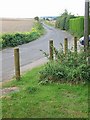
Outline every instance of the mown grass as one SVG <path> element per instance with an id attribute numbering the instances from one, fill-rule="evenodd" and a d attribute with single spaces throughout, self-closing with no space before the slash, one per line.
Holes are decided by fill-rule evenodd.
<path id="1" fill-rule="evenodd" d="M 19 92 L 10 93 L 3 97 L 2 100 L 2 117 L 5 118 L 87 118 L 88 116 L 88 89 L 87 85 L 81 85 L 83 84 L 76 85 L 72 85 L 64 83 L 64 84 L 57 83 L 53 83 L 44 85 L 39 84 L 39 71 L 42 70 L 43 66 L 41 67 L 35 68 L 31 71 L 26 72 L 22 77 L 20 81 L 18 81 L 14 80 L 10 82 L 3 85 L 3 89 L 5 87 L 10 87 L 14 86 L 19 87 Z"/>

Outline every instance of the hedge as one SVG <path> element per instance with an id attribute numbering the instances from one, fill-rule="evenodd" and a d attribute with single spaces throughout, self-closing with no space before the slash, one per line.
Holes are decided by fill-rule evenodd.
<path id="1" fill-rule="evenodd" d="M 78 17 L 80 18 L 70 19 L 69 24 L 69 31 L 73 34 L 78 37 L 80 37 L 84 35 L 84 17 Z M 89 35 L 90 33 L 90 24 L 89 25 Z M 89 21 L 90 22 L 90 18 Z"/>
<path id="2" fill-rule="evenodd" d="M 73 18 L 77 18 L 75 16 L 70 13 L 69 14 L 67 10 L 65 10 L 63 14 L 61 16 L 57 17 L 55 26 L 56 28 L 60 28 L 62 30 L 69 30 L 69 20 Z"/>
<path id="3" fill-rule="evenodd" d="M 44 29 L 40 23 L 38 22 L 37 22 L 30 32 L 16 33 L 9 33 L 3 34 L 1 38 L 3 40 L 0 40 L 2 43 L 2 48 L 9 47 L 14 47 L 18 45 L 24 44 L 32 41 L 38 38 L 43 34 L 44 30 Z M 0 46 L 1 48 L 1 44 Z"/>

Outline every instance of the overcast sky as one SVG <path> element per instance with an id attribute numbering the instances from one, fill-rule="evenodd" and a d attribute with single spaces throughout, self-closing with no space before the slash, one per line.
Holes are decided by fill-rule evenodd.
<path id="1" fill-rule="evenodd" d="M 84 15 L 84 4 L 85 0 L 4 0 L 0 1 L 0 17 L 4 17 L 17 18 L 31 18 L 37 16 L 57 16 L 63 13 L 65 9 L 66 9 L 73 14 L 75 15 L 79 14 L 77 15 Z"/>

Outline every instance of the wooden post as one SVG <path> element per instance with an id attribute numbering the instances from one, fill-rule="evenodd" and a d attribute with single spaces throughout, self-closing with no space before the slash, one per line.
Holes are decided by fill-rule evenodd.
<path id="1" fill-rule="evenodd" d="M 77 37 L 74 37 L 74 52 L 78 53 L 77 52 Z"/>
<path id="2" fill-rule="evenodd" d="M 68 39 L 66 37 L 64 40 L 64 53 L 67 54 L 68 52 Z"/>
<path id="3" fill-rule="evenodd" d="M 50 40 L 49 43 L 50 55 L 50 60 L 53 60 L 53 40 Z"/>
<path id="4" fill-rule="evenodd" d="M 14 56 L 15 68 L 15 75 L 17 80 L 20 80 L 20 67 L 19 54 L 19 48 L 14 48 Z"/>

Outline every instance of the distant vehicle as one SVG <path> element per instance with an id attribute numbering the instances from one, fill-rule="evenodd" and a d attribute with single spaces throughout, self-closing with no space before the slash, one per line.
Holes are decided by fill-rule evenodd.
<path id="1" fill-rule="evenodd" d="M 81 45 L 84 45 L 84 36 L 80 38 L 79 41 Z M 90 34 L 89 36 L 89 46 L 90 44 Z"/>

